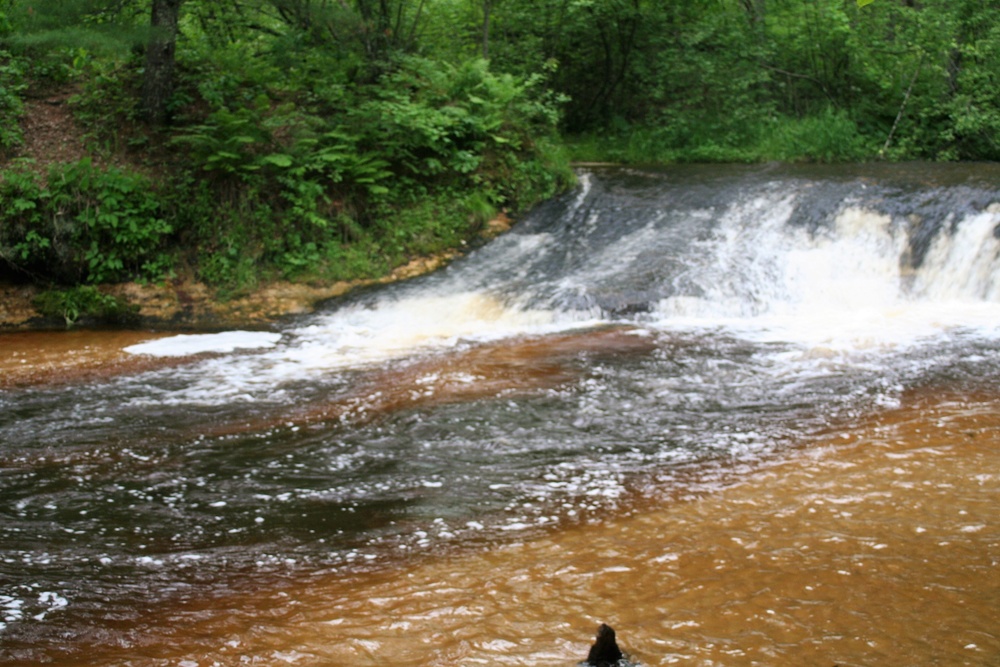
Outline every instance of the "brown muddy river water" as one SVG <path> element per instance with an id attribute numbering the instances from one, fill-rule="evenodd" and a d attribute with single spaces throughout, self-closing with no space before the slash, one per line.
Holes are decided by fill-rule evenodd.
<path id="1" fill-rule="evenodd" d="M 124 331 L 0 335 L 0 665 L 573 665 L 584 657 L 600 621 L 615 626 L 621 646 L 643 665 L 1000 665 L 1000 291 L 1000 173 L 992 166 L 959 167 L 731 168 L 585 172 L 578 191 L 535 212 L 512 231 L 435 275 L 355 296 L 266 331 L 177 336 Z"/>

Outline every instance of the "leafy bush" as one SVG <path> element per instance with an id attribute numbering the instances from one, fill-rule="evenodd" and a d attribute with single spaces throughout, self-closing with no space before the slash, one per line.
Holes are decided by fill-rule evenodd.
<path id="1" fill-rule="evenodd" d="M 188 148 L 193 164 L 222 178 L 235 177 L 247 180 L 261 167 L 256 158 L 261 152 L 265 152 L 273 142 L 273 136 L 259 109 L 244 108 L 231 111 L 227 107 L 212 111 L 203 123 L 186 128 L 185 133 L 173 136 L 172 141 Z"/>
<path id="2" fill-rule="evenodd" d="M 950 102 L 947 109 L 951 123 L 943 138 L 954 146 L 953 151 L 963 158 L 981 160 L 1000 160 L 1000 82 L 997 74 L 1000 70 L 1000 23 L 994 22 L 987 28 L 983 28 L 981 37 L 961 46 L 961 57 L 964 62 L 976 65 L 963 67 L 957 77 L 962 89 Z"/>
<path id="3" fill-rule="evenodd" d="M 558 121 L 558 101 L 541 90 L 541 79 L 492 74 L 483 60 L 458 66 L 407 57 L 377 84 L 346 91 L 324 88 L 313 94 L 295 96 L 265 81 L 198 88 L 187 112 L 190 121 L 199 108 L 201 116 L 175 133 L 169 143 L 192 168 L 177 190 L 186 193 L 181 210 L 192 211 L 192 202 L 202 202 L 198 220 L 182 224 L 191 243 L 202 249 L 198 264 L 201 277 L 216 284 L 249 287 L 260 277 L 329 279 L 373 275 L 406 261 L 414 254 L 445 250 L 475 232 L 499 208 L 519 208 L 552 194 L 573 179 L 565 158 L 546 140 Z"/>
<path id="4" fill-rule="evenodd" d="M 134 319 L 138 312 L 138 307 L 112 295 L 103 293 L 93 286 L 79 286 L 64 290 L 49 290 L 41 293 L 34 300 L 35 307 L 43 317 L 62 318 L 70 329 L 80 318 L 89 317 L 104 323 L 115 324 L 127 323 Z"/>
<path id="5" fill-rule="evenodd" d="M 134 278 L 157 278 L 167 270 L 171 263 L 164 250 L 164 241 L 173 228 L 163 215 L 160 201 L 148 179 L 141 175 L 111 167 L 105 170 L 95 168 L 88 158 L 76 163 L 53 166 L 44 185 L 29 171 L 5 171 L 0 182 L 0 258 L 14 268 L 40 279 L 70 283 L 119 281 Z"/>
<path id="6" fill-rule="evenodd" d="M 338 129 L 328 129 L 319 119 L 298 114 L 290 105 L 273 107 L 262 100 L 253 107 L 234 110 L 220 109 L 210 113 L 204 122 L 192 126 L 173 138 L 174 145 L 186 146 L 194 167 L 209 175 L 208 181 L 190 175 L 185 186 L 212 190 L 215 202 L 204 216 L 212 221 L 209 226 L 199 226 L 199 244 L 211 249 L 204 262 L 203 277 L 215 283 L 239 283 L 248 286 L 254 279 L 247 269 L 246 258 L 251 257 L 266 270 L 273 268 L 288 278 L 316 269 L 326 245 L 349 240 L 354 235 L 349 217 L 369 208 L 389 189 L 382 183 L 392 176 L 385 161 L 357 146 L 357 139 Z"/>
<path id="7" fill-rule="evenodd" d="M 77 50 L 74 60 L 74 70 L 78 83 L 75 94 L 69 99 L 75 119 L 86 132 L 89 148 L 102 147 L 106 152 L 120 154 L 132 146 L 144 146 L 147 138 L 137 131 L 139 117 L 136 98 L 140 89 L 140 69 L 136 58 L 97 58 L 82 48 Z"/>
<path id="8" fill-rule="evenodd" d="M 27 87 L 25 82 L 22 64 L 7 51 L 0 50 L 0 153 L 20 145 L 22 138 L 19 121 L 23 111 L 23 102 L 21 96 Z"/>
<path id="9" fill-rule="evenodd" d="M 555 66 L 544 65 L 541 73 L 498 73 L 482 58 L 455 63 L 412 55 L 434 50 L 415 47 L 426 12 L 386 12 L 387 4 L 370 16 L 349 3 L 328 12 L 316 3 L 299 3 L 276 12 L 268 3 L 186 4 L 176 47 L 176 73 L 167 120 L 152 125 L 134 112 L 146 73 L 140 46 L 149 39 L 148 18 L 131 3 L 13 3 L 18 9 L 16 36 L 3 44 L 30 54 L 32 84 L 47 86 L 73 78 L 73 110 L 90 138 L 118 159 L 141 146 L 141 159 L 163 179 L 158 189 L 135 173 L 85 164 L 59 166 L 39 181 L 25 171 L 8 170 L 0 187 L 0 262 L 37 280 L 87 283 L 154 277 L 171 265 L 231 291 L 276 278 L 312 279 L 347 278 L 384 272 L 420 253 L 444 251 L 470 238 L 498 211 L 518 212 L 572 182 L 572 173 L 555 135 L 562 106 L 568 100 L 545 90 Z"/>
<path id="10" fill-rule="evenodd" d="M 390 155 L 403 187 L 423 182 L 438 185 L 484 186 L 496 205 L 515 205 L 519 195 L 509 187 L 510 170 L 522 164 L 528 169 L 541 158 L 535 140 L 554 134 L 562 99 L 541 91 L 542 76 L 522 77 L 491 72 L 486 60 L 472 60 L 456 65 L 412 57 L 404 59 L 397 70 L 385 76 L 373 93 L 373 98 L 352 111 L 352 119 L 368 145 L 377 146 Z"/>
<path id="11" fill-rule="evenodd" d="M 846 161 L 859 159 L 877 154 L 873 146 L 867 146 L 856 125 L 846 113 L 828 108 L 821 113 L 800 119 L 784 118 L 774 120 L 757 147 L 762 159 L 789 160 L 804 159 L 823 162 Z"/>

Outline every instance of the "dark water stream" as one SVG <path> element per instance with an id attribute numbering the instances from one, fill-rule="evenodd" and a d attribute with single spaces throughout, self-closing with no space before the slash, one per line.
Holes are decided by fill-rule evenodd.
<path id="1" fill-rule="evenodd" d="M 510 232 L 433 275 L 333 302 L 322 311 L 264 331 L 156 338 L 124 348 L 142 364 L 115 376 L 0 388 L 0 664 L 572 664 L 600 618 L 620 617 L 643 664 L 807 664 L 839 650 L 842 664 L 995 664 L 999 657 L 1000 484 L 995 418 L 1000 372 L 1000 169 L 996 165 L 871 167 L 689 167 L 657 171 L 582 171 L 579 190 L 540 208 Z M 838 560 L 887 551 L 878 535 L 892 522 L 909 537 L 938 529 L 953 532 L 956 551 L 913 552 L 864 585 L 884 593 L 879 605 L 932 606 L 942 595 L 964 601 L 942 607 L 957 626 L 956 608 L 984 621 L 951 649 L 911 626 L 914 642 L 866 644 L 855 621 L 871 601 L 842 594 L 798 596 L 792 610 L 775 572 L 801 569 L 794 585 L 833 590 L 853 570 Z M 846 514 L 840 527 L 775 522 L 814 507 L 817 497 Z M 714 576 L 757 545 L 774 567 Z M 670 581 L 700 581 L 700 587 L 642 591 L 651 571 Z M 893 577 L 932 565 L 937 579 L 902 588 Z M 913 501 L 880 502 L 907 489 L 891 484 L 892 475 L 914 474 Z M 942 519 L 913 506 L 933 488 L 941 491 Z M 897 635 L 891 613 L 873 620 Z M 794 609 L 824 607 L 825 615 L 805 617 Z M 734 625 L 711 625 L 728 608 Z M 937 428 L 934 443 L 916 442 Z M 806 552 L 831 554 L 811 563 Z"/>

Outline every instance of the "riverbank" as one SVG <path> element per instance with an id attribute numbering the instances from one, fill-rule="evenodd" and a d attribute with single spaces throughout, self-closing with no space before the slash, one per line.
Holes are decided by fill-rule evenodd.
<path id="1" fill-rule="evenodd" d="M 321 302 L 338 297 L 358 288 L 410 279 L 437 270 L 462 253 L 456 249 L 432 256 L 415 258 L 382 277 L 317 284 L 283 281 L 269 283 L 236 296 L 223 295 L 219 290 L 205 283 L 191 280 L 172 280 L 155 283 L 127 283 L 98 286 L 100 292 L 118 299 L 136 311 L 128 319 L 126 328 L 176 331 L 266 327 L 283 317 L 311 312 Z M 66 318 L 43 314 L 37 306 L 37 298 L 46 291 L 39 285 L 20 285 L 0 283 L 0 332 L 42 331 L 67 328 Z M 502 214 L 488 221 L 480 235 L 481 240 L 488 240 L 510 229 L 512 221 Z M 103 326 L 99 318 L 83 315 L 73 325 L 80 327 Z"/>
<path id="2" fill-rule="evenodd" d="M 159 283 L 127 283 L 99 286 L 99 292 L 121 299 L 136 311 L 127 321 L 131 328 L 149 328 L 175 330 L 209 330 L 231 328 L 254 328 L 266 326 L 281 317 L 309 312 L 320 302 L 343 295 L 355 288 L 406 279 L 435 270 L 453 258 L 455 254 L 416 259 L 380 279 L 340 281 L 327 285 L 317 285 L 284 281 L 271 283 L 236 297 L 223 297 L 217 289 L 201 282 L 186 280 L 167 281 Z M 0 331 L 46 330 L 68 328 L 64 318 L 40 313 L 35 301 L 45 290 L 35 285 L 0 285 Z M 97 326 L 103 324 L 96 318 L 84 315 L 73 324 L 77 326 Z"/>

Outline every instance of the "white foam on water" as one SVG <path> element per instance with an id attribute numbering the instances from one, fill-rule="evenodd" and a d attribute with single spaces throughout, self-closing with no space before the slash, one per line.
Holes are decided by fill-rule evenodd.
<path id="1" fill-rule="evenodd" d="M 896 350 L 935 341 L 956 331 L 1000 339 L 1000 278 L 996 278 L 1000 243 L 993 233 L 1000 224 L 1000 205 L 955 221 L 938 234 L 918 269 L 910 268 L 908 223 L 855 205 L 845 206 L 831 226 L 812 230 L 789 223 L 795 211 L 795 195 L 771 193 L 733 204 L 715 214 L 711 235 L 694 240 L 674 264 L 685 267 L 680 275 L 660 277 L 672 285 L 641 324 L 662 331 L 722 331 L 758 343 L 788 343 L 798 349 L 788 360 L 820 365 L 825 357 L 849 357 L 856 352 Z M 370 303 L 347 305 L 282 333 L 241 331 L 166 338 L 126 348 L 129 353 L 168 356 L 255 349 L 254 355 L 224 356 L 199 363 L 186 387 L 166 392 L 154 390 L 132 402 L 220 404 L 226 402 L 280 400 L 285 383 L 314 379 L 327 373 L 381 363 L 412 355 L 520 336 L 542 335 L 606 323 L 599 311 L 527 304 L 552 303 L 531 284 L 531 259 L 554 252 L 563 241 L 547 233 L 506 236 L 475 265 L 413 288 L 390 290 Z M 610 247 L 600 248 L 555 281 L 559 295 L 582 294 L 615 281 L 648 248 L 658 247 L 657 212 L 652 220 Z M 587 217 L 583 226 L 598 223 Z"/>
<path id="2" fill-rule="evenodd" d="M 993 204 L 984 211 L 961 220 L 954 228 L 938 235 L 932 244 L 916 277 L 914 291 L 926 299 L 948 302 L 967 302 L 971 300 L 993 302 L 1000 301 L 1000 273 L 996 270 L 997 261 L 1000 256 L 1000 241 L 996 231 L 1000 226 L 1000 204 Z"/>
<path id="3" fill-rule="evenodd" d="M 125 353 L 160 357 L 187 356 L 206 353 L 229 353 L 239 350 L 249 350 L 273 347 L 282 338 L 280 333 L 250 331 L 240 331 L 236 330 L 209 334 L 184 334 L 144 342 L 124 348 Z"/>
<path id="4" fill-rule="evenodd" d="M 221 333 L 191 341 L 177 336 L 130 347 L 128 352 L 159 355 L 188 355 L 209 350 L 222 351 L 228 346 L 268 348 L 251 355 L 211 358 L 186 371 L 191 383 L 180 389 L 165 391 L 151 387 L 130 403 L 156 405 L 199 404 L 206 405 L 283 399 L 282 384 L 316 378 L 333 371 L 363 367 L 421 353 L 447 350 L 463 344 L 483 343 L 520 335 L 544 335 L 597 322 L 575 314 L 561 317 L 555 312 L 520 307 L 483 292 L 424 293 L 398 299 L 386 298 L 371 306 L 351 305 L 313 319 L 311 324 L 287 331 L 280 346 L 281 335 L 234 331 L 232 339 Z"/>
<path id="5" fill-rule="evenodd" d="M 528 259 L 544 254 L 554 241 L 548 233 L 510 236 L 497 240 L 499 252 L 485 255 L 473 273 L 419 290 L 409 290 L 399 297 L 392 292 L 372 303 L 347 305 L 327 314 L 314 316 L 308 324 L 282 333 L 235 331 L 214 334 L 182 335 L 151 341 L 125 348 L 128 353 L 163 357 L 254 350 L 259 353 L 240 357 L 222 357 L 201 362 L 192 373 L 192 382 L 183 389 L 165 392 L 150 387 L 148 395 L 131 402 L 219 404 L 228 402 L 260 400 L 263 396 L 279 398 L 282 383 L 309 379 L 330 371 L 361 367 L 419 353 L 452 348 L 460 344 L 486 342 L 519 335 L 540 335 L 589 324 L 590 316 L 573 313 L 567 314 L 525 307 L 515 299 L 505 300 L 484 289 L 464 287 L 464 279 L 478 284 L 530 279 Z M 590 175 L 583 175 L 577 206 L 581 205 L 591 188 Z"/>
<path id="6" fill-rule="evenodd" d="M 46 606 L 45 610 L 32 616 L 35 621 L 43 621 L 48 613 L 66 608 L 69 604 L 68 599 L 54 592 L 48 591 L 41 593 L 38 598 L 39 605 Z"/>
<path id="7" fill-rule="evenodd" d="M 741 224 L 747 217 L 744 211 L 723 222 L 721 231 L 707 243 L 705 264 L 697 268 L 704 293 L 698 296 L 676 295 L 657 303 L 657 325 L 666 329 L 723 329 L 756 342 L 783 342 L 832 353 L 879 349 L 897 349 L 928 342 L 957 329 L 991 338 L 1000 337 L 1000 280 L 994 277 L 1000 244 L 992 232 L 1000 223 L 1000 210 L 990 210 L 958 222 L 953 232 L 941 231 L 918 269 L 907 266 L 909 240 L 905 228 L 885 216 L 859 208 L 846 208 L 838 217 L 832 230 L 814 233 L 787 225 L 788 209 L 778 204 L 753 227 Z"/>
<path id="8" fill-rule="evenodd" d="M 422 349 L 450 348 L 464 341 L 486 342 L 524 333 L 544 333 L 560 327 L 554 313 L 541 310 L 524 309 L 483 292 L 462 292 L 452 293 L 427 293 L 396 300 L 392 299 L 380 302 L 373 307 L 354 306 L 341 309 L 306 327 L 293 331 L 294 344 L 271 358 L 295 365 L 293 371 L 330 369 L 381 361 L 409 354 Z"/>
<path id="9" fill-rule="evenodd" d="M 24 600 L 12 596 L 0 595 L 0 631 L 4 630 L 9 623 L 17 622 L 22 620 L 24 615 L 23 609 L 24 605 Z"/>

